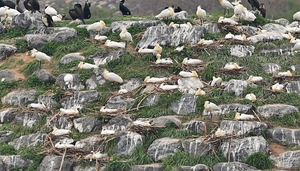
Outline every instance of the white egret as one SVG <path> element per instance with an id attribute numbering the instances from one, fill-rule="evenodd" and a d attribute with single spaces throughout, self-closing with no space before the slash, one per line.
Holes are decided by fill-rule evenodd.
<path id="1" fill-rule="evenodd" d="M 31 57 L 35 57 L 39 62 L 40 60 L 40 68 L 41 66 L 41 60 L 46 60 L 50 62 L 51 58 L 51 57 L 42 52 L 39 51 L 35 49 L 33 49 L 30 51 Z"/>

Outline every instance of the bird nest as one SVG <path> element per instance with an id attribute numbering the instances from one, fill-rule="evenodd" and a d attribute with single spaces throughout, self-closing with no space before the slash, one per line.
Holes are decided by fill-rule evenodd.
<path id="1" fill-rule="evenodd" d="M 247 68 L 243 67 L 244 68 L 237 69 L 227 70 L 229 69 L 220 68 L 218 72 L 222 74 L 229 75 L 239 75 L 243 73 L 243 72 L 247 70 Z"/>
<path id="2" fill-rule="evenodd" d="M 219 27 L 220 27 L 221 31 L 225 32 L 229 32 L 237 34 L 243 34 L 243 31 L 239 29 L 236 25 L 232 24 L 224 23 L 218 23 Z M 247 36 L 250 36 L 246 34 L 244 34 Z"/>
<path id="3" fill-rule="evenodd" d="M 173 67 L 173 64 L 164 64 L 160 63 L 156 64 L 157 63 L 152 63 L 151 65 L 150 63 L 150 68 L 159 68 L 157 69 L 162 68 L 168 68 Z"/>
<path id="4" fill-rule="evenodd" d="M 105 43 L 103 40 L 99 40 L 92 38 L 86 38 L 85 41 L 90 42 L 92 42 L 94 44 L 100 44 L 101 45 Z"/>
<path id="5" fill-rule="evenodd" d="M 285 90 L 277 91 L 270 89 L 264 89 L 271 94 L 276 95 L 281 93 L 284 92 L 284 91 Z"/>
<path id="6" fill-rule="evenodd" d="M 69 97 L 70 97 L 76 92 L 73 90 L 63 90 L 62 88 L 61 93 L 62 94 L 60 94 L 62 98 Z"/>
<path id="7" fill-rule="evenodd" d="M 227 44 L 228 45 L 251 45 L 252 43 L 251 41 L 247 40 L 241 41 L 243 40 L 232 39 L 228 39 L 222 38 L 217 41 L 216 42 L 223 45 Z"/>
<path id="8" fill-rule="evenodd" d="M 30 108 L 26 108 L 22 111 L 25 113 L 29 113 L 33 112 L 38 113 L 46 113 L 50 110 L 46 108 L 41 109 L 39 108 L 28 107 Z"/>
<path id="9" fill-rule="evenodd" d="M 134 125 L 130 127 L 130 131 L 136 132 L 140 134 L 151 133 L 155 133 L 153 134 L 157 133 L 160 128 L 161 128 L 163 127 L 149 126 Z"/>
<path id="10" fill-rule="evenodd" d="M 208 65 L 205 63 L 201 63 L 203 64 L 193 64 L 185 65 L 187 64 L 182 64 L 182 69 L 192 71 L 199 71 L 204 70 L 204 68 Z"/>
<path id="11" fill-rule="evenodd" d="M 283 83 L 295 80 L 295 78 L 299 78 L 300 76 L 296 75 L 290 76 L 285 76 L 273 75 L 272 78 L 273 80 L 279 83 Z"/>

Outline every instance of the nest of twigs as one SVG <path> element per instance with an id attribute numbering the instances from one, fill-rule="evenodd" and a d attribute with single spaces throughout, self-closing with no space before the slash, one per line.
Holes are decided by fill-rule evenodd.
<path id="1" fill-rule="evenodd" d="M 168 68 L 173 67 L 173 64 L 172 63 L 168 64 L 161 63 L 155 64 L 157 63 L 152 63 L 152 65 L 151 63 L 149 67 L 152 68 L 159 68 L 157 69 L 162 68 Z"/>
<path id="2" fill-rule="evenodd" d="M 219 27 L 220 27 L 221 31 L 231 32 L 232 33 L 239 34 L 243 34 L 243 31 L 239 29 L 236 25 L 225 23 L 218 23 Z M 247 36 L 249 35 L 244 34 Z"/>
<path id="3" fill-rule="evenodd" d="M 149 133 L 154 133 L 154 134 L 158 132 L 159 128 L 163 128 L 162 127 L 148 126 L 134 125 L 130 127 L 130 131 L 136 132 L 140 134 Z"/>
<path id="4" fill-rule="evenodd" d="M 266 91 L 270 93 L 271 94 L 272 94 L 276 95 L 281 93 L 285 91 L 284 90 L 280 91 L 276 91 L 271 89 L 266 89 Z"/>
<path id="5" fill-rule="evenodd" d="M 277 82 L 279 83 L 283 83 L 295 80 L 295 78 L 299 78 L 299 76 L 294 75 L 296 76 L 283 76 L 273 75 L 272 79 Z"/>
<path id="6" fill-rule="evenodd" d="M 239 75 L 243 73 L 243 72 L 247 70 L 248 69 L 244 67 L 239 69 L 234 69 L 230 70 L 222 68 L 221 69 L 220 68 L 218 72 L 222 74 L 229 75 Z"/>
<path id="7" fill-rule="evenodd" d="M 63 98 L 67 97 L 71 97 L 75 92 L 74 90 L 63 90 L 62 88 L 61 93 L 61 97 Z"/>
<path id="8" fill-rule="evenodd" d="M 185 65 L 187 64 L 182 64 L 182 69 L 184 70 L 195 71 L 199 71 L 204 70 L 204 68 L 208 65 L 205 63 L 201 63 L 203 64 L 193 64 Z"/>
<path id="9" fill-rule="evenodd" d="M 86 38 L 85 41 L 90 42 L 92 42 L 94 44 L 100 44 L 101 45 L 105 43 L 103 40 L 99 40 L 92 38 Z"/>

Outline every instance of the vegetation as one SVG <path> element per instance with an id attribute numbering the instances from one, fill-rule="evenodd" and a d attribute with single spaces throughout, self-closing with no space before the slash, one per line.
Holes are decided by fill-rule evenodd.
<path id="1" fill-rule="evenodd" d="M 28 49 L 27 41 L 24 39 L 16 39 L 15 43 L 16 49 L 17 47 L 17 52 L 20 53 L 24 53 L 29 50 Z"/>
<path id="2" fill-rule="evenodd" d="M 264 154 L 260 152 L 258 152 L 253 154 L 249 156 L 248 156 L 245 162 L 245 163 L 255 167 L 258 169 L 271 169 L 273 167 L 273 163 L 272 162 L 269 158 L 269 156 Z"/>
<path id="3" fill-rule="evenodd" d="M 7 32 L 0 35 L 0 40 L 3 39 L 8 39 L 18 37 L 25 36 L 25 34 L 26 34 L 28 30 L 23 28 L 13 27 L 9 29 L 8 28 Z"/>

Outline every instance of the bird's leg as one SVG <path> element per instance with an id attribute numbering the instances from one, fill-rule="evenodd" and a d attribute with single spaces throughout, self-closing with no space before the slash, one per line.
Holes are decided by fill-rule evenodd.
<path id="1" fill-rule="evenodd" d="M 211 119 L 211 123 L 212 121 L 212 112 L 210 110 Z"/>
<path id="2" fill-rule="evenodd" d="M 40 62 L 39 68 L 42 69 L 42 64 L 40 63 L 42 63 L 40 59 L 39 64 Z"/>

